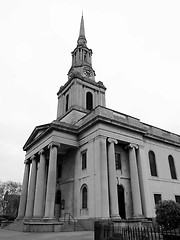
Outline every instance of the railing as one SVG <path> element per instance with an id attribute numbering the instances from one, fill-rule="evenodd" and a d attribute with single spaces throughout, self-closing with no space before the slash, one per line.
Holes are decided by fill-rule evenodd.
<path id="1" fill-rule="evenodd" d="M 153 227 L 149 228 L 145 227 L 120 227 L 116 225 L 115 227 L 113 223 L 108 223 L 104 225 L 100 224 L 101 223 L 96 222 L 94 226 L 94 239 L 97 240 L 147 240 L 180 240 L 180 229 L 170 230 L 162 230 L 161 228 Z"/>
<path id="2" fill-rule="evenodd" d="M 74 223 L 73 224 L 73 228 L 75 232 L 75 223 L 76 221 L 73 216 L 69 213 L 65 213 L 64 216 L 64 222 L 68 222 L 68 224 Z M 66 216 L 68 216 L 68 220 L 67 217 Z"/>

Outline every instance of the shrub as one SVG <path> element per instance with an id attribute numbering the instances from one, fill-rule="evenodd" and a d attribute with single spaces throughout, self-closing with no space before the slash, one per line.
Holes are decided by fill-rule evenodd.
<path id="1" fill-rule="evenodd" d="M 159 225 L 163 228 L 167 230 L 173 229 L 177 228 L 180 223 L 180 204 L 177 203 L 172 200 L 163 200 L 158 203 L 155 208 L 156 208 L 156 220 Z"/>

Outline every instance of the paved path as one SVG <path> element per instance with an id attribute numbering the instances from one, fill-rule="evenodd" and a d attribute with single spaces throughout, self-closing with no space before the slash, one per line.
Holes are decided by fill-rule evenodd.
<path id="1" fill-rule="evenodd" d="M 94 238 L 94 233 L 93 231 L 75 232 L 67 232 L 49 233 L 28 233 L 18 232 L 1 229 L 0 230 L 0 240 L 93 240 Z"/>

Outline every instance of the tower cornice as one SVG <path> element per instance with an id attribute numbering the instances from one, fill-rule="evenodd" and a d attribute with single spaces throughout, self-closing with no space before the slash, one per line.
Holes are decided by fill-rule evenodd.
<path id="1" fill-rule="evenodd" d="M 100 82 L 96 82 L 88 79 L 89 78 L 84 77 L 79 73 L 78 72 L 74 72 L 67 82 L 66 83 L 65 85 L 61 86 L 58 92 L 57 91 L 57 95 L 61 95 L 59 94 L 61 93 L 69 86 L 70 86 L 74 79 L 81 80 L 85 83 L 93 85 L 94 87 L 101 88 L 102 88 L 105 92 L 106 88 L 103 83 L 104 82 L 98 81 Z"/>

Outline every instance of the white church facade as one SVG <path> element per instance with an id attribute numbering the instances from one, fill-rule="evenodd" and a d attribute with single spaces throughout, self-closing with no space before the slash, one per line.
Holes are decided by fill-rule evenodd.
<path id="1" fill-rule="evenodd" d="M 58 91 L 58 98 L 57 119 L 48 124 L 37 126 L 32 133 L 23 148 L 26 153 L 22 192 L 18 215 L 18 219 L 38 221 L 53 221 L 63 218 L 65 214 L 69 214 L 75 219 L 92 222 L 97 219 L 126 219 L 153 218 L 155 214 L 155 204 L 161 199 L 170 199 L 180 202 L 180 136 L 141 122 L 140 120 L 131 116 L 106 108 L 106 88 L 103 83 L 95 81 L 95 72 L 92 66 L 92 50 L 87 47 L 84 26 L 84 21 L 82 16 L 77 46 L 72 53 L 72 65 L 68 73 L 68 80 Z"/>

